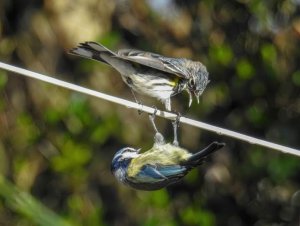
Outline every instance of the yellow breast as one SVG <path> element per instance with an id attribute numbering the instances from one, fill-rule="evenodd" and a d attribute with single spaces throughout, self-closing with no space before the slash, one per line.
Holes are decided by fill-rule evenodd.
<path id="1" fill-rule="evenodd" d="M 133 177 L 139 172 L 144 165 L 173 165 L 178 164 L 183 161 L 188 159 L 192 154 L 187 151 L 187 150 L 177 146 L 171 145 L 173 144 L 168 143 L 168 144 L 161 145 L 154 147 L 153 147 L 136 158 L 132 160 L 128 168 L 128 176 Z"/>

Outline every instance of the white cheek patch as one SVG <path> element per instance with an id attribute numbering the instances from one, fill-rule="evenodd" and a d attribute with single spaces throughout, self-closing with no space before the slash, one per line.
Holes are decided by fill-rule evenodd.
<path id="1" fill-rule="evenodd" d="M 125 178 L 125 174 L 126 174 L 124 170 L 120 169 L 119 169 L 115 171 L 114 170 L 114 174 L 116 178 L 122 182 L 124 182 Z"/>
<path id="2" fill-rule="evenodd" d="M 136 152 L 125 152 L 127 153 L 123 153 L 121 158 L 119 158 L 123 160 L 124 159 L 130 159 L 138 157 L 140 155 Z"/>

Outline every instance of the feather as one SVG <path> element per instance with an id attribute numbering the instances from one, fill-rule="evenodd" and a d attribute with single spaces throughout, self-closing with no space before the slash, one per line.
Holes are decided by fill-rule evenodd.
<path id="1" fill-rule="evenodd" d="M 216 142 L 213 142 L 209 145 L 200 151 L 194 154 L 186 161 L 182 164 L 187 166 L 194 167 L 202 163 L 207 156 L 216 151 L 220 149 L 225 146 L 225 143 L 221 143 L 214 141 Z"/>
<path id="2" fill-rule="evenodd" d="M 141 170 L 136 176 L 139 182 L 156 182 L 162 180 L 166 180 L 167 178 L 157 170 L 156 169 L 156 168 L 150 165 L 145 165 Z"/>
<path id="3" fill-rule="evenodd" d="M 124 59 L 153 68 L 159 70 L 172 74 L 176 74 L 178 76 L 186 79 L 190 77 L 190 73 L 187 69 L 186 64 L 188 60 L 184 58 L 171 58 L 160 55 L 155 53 L 136 50 L 130 49 L 123 49 L 118 51 L 118 55 Z"/>
<path id="4" fill-rule="evenodd" d="M 92 59 L 106 63 L 108 63 L 101 57 L 101 53 L 105 53 L 110 55 L 111 56 L 116 56 L 116 54 L 102 45 L 99 44 L 95 42 L 86 42 L 84 43 L 80 43 L 78 47 L 74 48 L 69 51 L 70 54 L 76 55 L 87 58 Z"/>

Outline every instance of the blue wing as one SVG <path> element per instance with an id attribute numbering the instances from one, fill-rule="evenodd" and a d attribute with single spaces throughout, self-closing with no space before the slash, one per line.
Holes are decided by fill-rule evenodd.
<path id="1" fill-rule="evenodd" d="M 180 177 L 184 176 L 186 171 L 186 167 L 177 165 L 167 166 L 161 166 L 145 165 L 141 170 L 138 174 L 137 174 L 135 179 L 140 182 L 147 183 L 155 183 L 155 182 L 167 180 L 173 177 Z"/>
<path id="2" fill-rule="evenodd" d="M 187 170 L 185 166 L 175 165 L 171 165 L 173 166 L 166 166 L 158 167 L 159 172 L 165 176 L 165 177 L 169 177 L 180 176 L 183 174 L 185 174 L 186 170 Z"/>

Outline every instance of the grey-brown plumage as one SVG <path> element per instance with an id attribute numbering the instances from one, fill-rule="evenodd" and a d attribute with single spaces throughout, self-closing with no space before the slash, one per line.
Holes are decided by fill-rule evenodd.
<path id="1" fill-rule="evenodd" d="M 106 63 L 110 65 L 120 73 L 124 82 L 134 91 L 159 99 L 164 104 L 166 109 L 170 111 L 171 109 L 171 97 L 185 90 L 189 93 L 189 107 L 192 102 L 192 95 L 194 95 L 199 103 L 199 96 L 201 95 L 209 81 L 208 78 L 208 73 L 205 66 L 202 63 L 193 61 L 183 58 L 172 58 L 149 52 L 129 49 L 122 49 L 117 52 L 113 52 L 102 45 L 94 42 L 85 42 L 70 51 L 70 53 L 76 55 L 87 58 L 92 59 Z"/>

